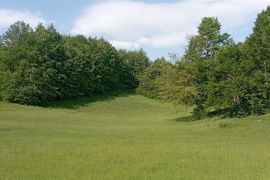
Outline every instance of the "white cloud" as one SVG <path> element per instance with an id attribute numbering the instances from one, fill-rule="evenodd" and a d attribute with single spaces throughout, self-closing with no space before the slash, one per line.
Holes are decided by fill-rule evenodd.
<path id="1" fill-rule="evenodd" d="M 77 18 L 73 25 L 71 32 L 73 34 L 80 34 L 96 36 L 103 36 L 108 37 L 115 46 L 121 48 L 155 47 L 174 47 L 184 45 L 186 42 L 186 35 L 192 33 L 196 33 L 196 28 L 202 17 L 209 16 L 214 16 L 219 18 L 223 26 L 224 30 L 229 31 L 233 29 L 242 28 L 251 22 L 257 14 L 269 4 L 269 0 L 186 0 L 173 3 L 146 3 L 142 2 L 118 0 L 119 1 L 104 1 L 100 3 L 94 4 L 88 7 L 81 16 Z"/>
<path id="2" fill-rule="evenodd" d="M 25 22 L 30 24 L 33 27 L 37 25 L 38 23 L 43 22 L 41 23 L 46 23 L 46 21 L 41 17 L 40 16 L 29 11 L 20 11 L 5 9 L 0 9 L 0 28 L 4 28 L 9 27 L 9 26 L 17 21 L 25 21 Z"/>
<path id="3" fill-rule="evenodd" d="M 109 41 L 111 42 L 113 46 L 121 48 L 133 49 L 137 49 L 140 48 L 140 44 L 135 42 L 131 42 L 123 41 L 111 40 L 113 41 Z"/>

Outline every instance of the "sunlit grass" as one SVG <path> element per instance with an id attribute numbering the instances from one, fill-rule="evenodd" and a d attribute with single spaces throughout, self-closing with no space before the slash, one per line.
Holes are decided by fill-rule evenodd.
<path id="1" fill-rule="evenodd" d="M 81 179 L 104 179 L 108 180 L 131 179 L 145 180 L 152 179 L 184 179 L 217 180 L 221 179 L 228 180 L 270 180 L 270 115 L 260 116 L 254 116 L 242 119 L 220 119 L 216 118 L 197 121 L 190 117 L 191 109 L 183 106 L 178 106 L 147 99 L 143 97 L 134 95 L 123 95 L 125 96 L 112 97 L 94 100 L 85 98 L 81 100 L 64 102 L 48 107 L 30 107 L 12 104 L 0 103 L 0 179 L 22 180 L 37 179 Z"/>

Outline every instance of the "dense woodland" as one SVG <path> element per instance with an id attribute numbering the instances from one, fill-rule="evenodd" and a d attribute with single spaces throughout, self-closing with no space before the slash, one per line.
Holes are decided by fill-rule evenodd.
<path id="1" fill-rule="evenodd" d="M 110 91 L 134 89 L 138 86 L 138 77 L 140 73 L 144 71 L 144 67 L 148 66 L 149 61 L 146 55 L 142 50 L 133 52 L 125 51 L 118 51 L 108 42 L 103 39 L 87 38 L 81 35 L 75 36 L 65 36 L 58 33 L 53 26 L 45 27 L 41 24 L 37 26 L 34 31 L 28 24 L 22 22 L 17 22 L 10 27 L 8 31 L 1 36 L 1 42 L 0 65 L 1 71 L 0 80 L 1 84 L 0 91 L 0 96 L 2 100 L 23 104 L 38 105 L 53 101 L 64 99 L 75 98 L 81 96 L 92 96 Z"/>
<path id="2" fill-rule="evenodd" d="M 134 90 L 138 93 L 148 97 L 195 106 L 194 115 L 198 118 L 219 114 L 224 116 L 239 117 L 254 114 L 264 114 L 270 109 L 270 7 L 258 15 L 253 32 L 243 43 L 236 43 L 228 33 L 222 33 L 220 23 L 216 17 L 204 17 L 198 27 L 198 34 L 189 36 L 188 43 L 185 53 L 175 64 L 171 63 L 163 57 L 151 62 L 143 50 L 131 51 L 115 49 L 107 40 L 88 37 L 82 35 L 74 36 L 61 35 L 52 25 L 46 27 L 41 24 L 34 29 L 24 22 L 18 22 L 14 24 L 1 36 L 0 45 L 0 100 L 29 105 L 38 105 L 59 100 L 77 98 L 81 96 L 94 96 L 112 91 Z"/>

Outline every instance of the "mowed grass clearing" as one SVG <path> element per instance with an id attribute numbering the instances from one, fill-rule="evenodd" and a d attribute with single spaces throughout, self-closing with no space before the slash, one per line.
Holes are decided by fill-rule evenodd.
<path id="1" fill-rule="evenodd" d="M 94 100 L 85 98 L 80 100 L 58 103 L 50 107 L 30 107 L 5 103 L 0 103 L 0 179 L 6 180 L 21 180 L 42 179 L 51 180 L 56 179 L 65 180 L 69 179 L 84 180 L 120 180 L 124 179 L 131 180 L 155 180 L 159 179 L 166 180 L 174 179 L 195 180 L 270 180 L 270 115 L 256 116 L 240 119 L 222 119 L 215 118 L 198 121 L 191 121 L 191 109 L 183 106 L 178 106 L 149 99 L 135 95 L 120 96 Z"/>

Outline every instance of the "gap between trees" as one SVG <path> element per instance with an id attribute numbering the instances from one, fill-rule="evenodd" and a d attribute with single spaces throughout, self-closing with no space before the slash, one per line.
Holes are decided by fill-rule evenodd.
<path id="1" fill-rule="evenodd" d="M 270 81 L 269 77 L 270 69 L 270 7 L 258 15 L 253 32 L 243 43 L 235 43 L 228 33 L 221 33 L 221 25 L 216 17 L 204 17 L 198 28 L 198 34 L 188 37 L 188 46 L 183 57 L 174 64 L 161 57 L 151 63 L 143 50 L 134 51 L 116 50 L 110 43 L 103 39 L 87 38 L 81 35 L 75 36 L 69 36 L 61 35 L 51 24 L 48 28 L 40 24 L 34 30 L 27 24 L 23 22 L 18 22 L 10 26 L 9 30 L 1 36 L 0 47 L 0 100 L 30 105 L 39 105 L 60 100 L 77 98 L 83 96 L 94 96 L 112 91 L 127 90 L 135 90 L 140 94 L 152 98 L 156 98 L 171 102 L 184 103 L 188 105 L 195 105 L 194 114 L 198 119 L 206 116 L 219 115 L 238 117 L 254 114 L 264 114 L 270 109 Z"/>

